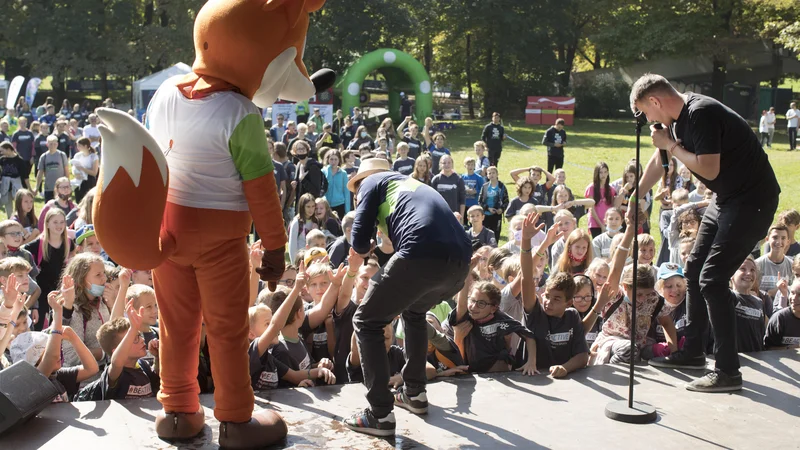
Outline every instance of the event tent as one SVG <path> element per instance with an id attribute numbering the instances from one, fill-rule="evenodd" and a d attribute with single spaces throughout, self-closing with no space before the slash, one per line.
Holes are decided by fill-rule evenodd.
<path id="1" fill-rule="evenodd" d="M 191 66 L 184 63 L 178 63 L 173 66 L 133 82 L 132 95 L 132 103 L 138 119 L 141 119 L 152 97 L 161 84 L 173 76 L 191 73 Z"/>

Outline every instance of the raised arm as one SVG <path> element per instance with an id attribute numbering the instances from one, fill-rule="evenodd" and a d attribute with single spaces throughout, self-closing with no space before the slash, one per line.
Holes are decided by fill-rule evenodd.
<path id="1" fill-rule="evenodd" d="M 342 262 L 334 275 L 329 273 L 329 279 L 330 283 L 323 296 L 320 302 L 306 312 L 310 328 L 314 329 L 323 324 L 333 309 L 338 303 L 339 292 L 347 271 Z"/>
<path id="2" fill-rule="evenodd" d="M 115 302 L 110 313 L 110 320 L 123 317 L 124 307 L 126 300 L 127 289 L 129 288 L 132 275 L 132 270 L 123 268 L 120 272 L 119 277 L 119 289 L 115 299 Z"/>
<path id="3" fill-rule="evenodd" d="M 347 272 L 339 292 L 339 294 L 335 311 L 337 314 L 341 314 L 351 301 L 352 293 L 358 273 L 358 269 L 363 263 L 364 259 L 351 248 L 349 249 Z"/>
<path id="4" fill-rule="evenodd" d="M 531 267 L 536 267 L 540 261 L 546 258 L 548 248 L 564 236 L 565 232 L 563 231 L 559 231 L 559 227 L 552 226 L 548 231 L 544 240 L 536 250 L 531 262 Z M 534 309 L 538 301 L 535 286 L 533 286 L 531 294 L 526 296 L 523 290 L 523 299 L 524 309 L 526 313 L 531 313 Z M 530 237 L 526 241 L 523 237 L 523 241 L 522 245 L 530 245 Z M 532 237 L 542 228 L 536 227 L 537 232 L 533 232 Z M 526 222 L 530 219 L 530 215 L 526 220 Z M 522 258 L 525 256 L 523 252 Z"/>
<path id="5" fill-rule="evenodd" d="M 124 368 L 128 357 L 131 344 L 138 335 L 142 320 L 140 312 L 135 310 L 132 300 L 126 306 L 126 310 L 130 326 L 122 340 L 117 346 L 111 357 L 110 367 L 108 375 L 108 383 L 114 385 L 119 378 Z"/>
<path id="6" fill-rule="evenodd" d="M 509 173 L 512 179 L 515 183 L 517 182 L 520 176 L 520 174 L 529 174 L 531 170 L 534 166 L 530 166 L 532 167 L 519 168 L 511 170 Z"/>
<path id="7" fill-rule="evenodd" d="M 279 308 L 275 311 L 267 328 L 258 339 L 258 351 L 261 356 L 267 351 L 270 345 L 278 335 L 285 325 L 293 307 L 302 290 L 305 285 L 306 279 L 304 262 L 301 262 L 296 281 L 291 291 Z"/>
<path id="8" fill-rule="evenodd" d="M 544 224 L 536 225 L 539 220 L 539 214 L 535 213 L 531 213 L 524 219 L 522 227 L 521 250 L 520 258 L 521 272 L 521 276 L 514 280 L 515 282 L 521 278 L 521 289 L 524 307 L 526 311 L 532 311 L 537 301 L 535 277 L 535 266 L 532 254 L 531 239 L 540 231 L 544 228 Z"/>

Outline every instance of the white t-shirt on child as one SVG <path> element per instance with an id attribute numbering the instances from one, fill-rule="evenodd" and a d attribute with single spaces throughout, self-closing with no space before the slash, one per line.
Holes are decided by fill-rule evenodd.
<path id="1" fill-rule="evenodd" d="M 88 175 L 77 167 L 82 167 L 86 169 L 91 169 L 95 161 L 99 159 L 96 153 L 89 153 L 87 156 L 81 153 L 77 153 L 73 158 L 71 162 L 72 167 L 71 171 L 75 180 L 80 181 L 84 181 L 88 179 Z"/>

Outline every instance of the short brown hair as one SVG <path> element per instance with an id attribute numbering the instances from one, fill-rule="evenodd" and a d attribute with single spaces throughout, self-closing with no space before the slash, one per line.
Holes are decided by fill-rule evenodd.
<path id="1" fill-rule="evenodd" d="M 505 260 L 512 255 L 512 252 L 508 249 L 504 247 L 498 247 L 492 249 L 488 256 L 487 261 L 487 267 L 492 267 L 496 271 L 500 270 Z"/>
<path id="2" fill-rule="evenodd" d="M 134 308 L 138 308 L 139 303 L 139 299 L 144 295 L 153 295 L 155 298 L 155 293 L 154 289 L 146 285 L 138 284 L 134 284 L 129 287 L 126 292 L 125 298 L 126 302 L 130 301 L 134 301 Z"/>
<path id="3" fill-rule="evenodd" d="M 769 228 L 767 236 L 771 235 L 773 231 L 782 231 L 787 233 L 788 236 L 788 229 L 785 225 L 785 224 L 779 222 L 779 223 L 775 224 Z"/>
<path id="4" fill-rule="evenodd" d="M 655 278 L 651 266 L 642 264 L 639 264 L 636 269 L 637 273 L 637 288 L 655 288 Z M 622 282 L 625 286 L 632 287 L 633 285 L 633 265 L 626 267 Z"/>
<path id="5" fill-rule="evenodd" d="M 91 142 L 88 138 L 84 137 L 80 137 L 76 142 L 78 146 L 79 145 L 86 147 L 92 148 L 91 146 Z"/>
<path id="6" fill-rule="evenodd" d="M 633 84 L 630 96 L 630 107 L 633 112 L 637 112 L 636 103 L 650 95 L 656 92 L 673 92 L 675 91 L 673 87 L 666 78 L 660 75 L 649 73 L 643 75 Z"/>
<path id="7" fill-rule="evenodd" d="M 477 290 L 477 291 L 485 294 L 488 298 L 492 306 L 499 306 L 501 302 L 501 292 L 493 283 L 486 281 L 476 283 L 472 286 L 472 290 Z"/>
<path id="8" fill-rule="evenodd" d="M 285 302 L 288 296 L 280 295 L 274 295 L 278 293 L 277 292 L 271 296 L 268 306 L 274 315 L 277 311 L 280 306 Z M 294 323 L 296 316 L 297 312 L 304 306 L 302 300 L 299 296 L 295 299 L 295 303 L 291 310 L 288 318 L 286 324 L 290 324 Z"/>
<path id="9" fill-rule="evenodd" d="M 31 265 L 24 259 L 20 257 L 7 257 L 0 260 L 0 276 L 7 277 L 11 274 L 18 271 L 23 270 L 31 271 Z"/>
<path id="10" fill-rule="evenodd" d="M 555 125 L 565 125 L 565 120 L 562 118 L 560 118 L 556 120 Z"/>
<path id="11" fill-rule="evenodd" d="M 18 222 L 14 220 L 3 220 L 0 224 L 0 235 L 4 235 L 10 228 L 14 227 L 18 227 L 23 228 L 21 224 Z"/>
<path id="12" fill-rule="evenodd" d="M 785 225 L 792 226 L 796 226 L 800 225 L 800 212 L 794 209 L 790 209 L 782 212 L 778 217 L 778 222 Z"/>
<path id="13" fill-rule="evenodd" d="M 545 286 L 547 290 L 557 290 L 563 292 L 567 301 L 571 300 L 574 296 L 576 289 L 576 284 L 572 275 L 565 272 L 559 272 L 547 278 Z"/>
<path id="14" fill-rule="evenodd" d="M 130 328 L 130 322 L 125 318 L 120 317 L 104 323 L 98 330 L 96 334 L 97 339 L 103 351 L 110 358 L 114 351 L 122 340 L 125 334 Z"/>

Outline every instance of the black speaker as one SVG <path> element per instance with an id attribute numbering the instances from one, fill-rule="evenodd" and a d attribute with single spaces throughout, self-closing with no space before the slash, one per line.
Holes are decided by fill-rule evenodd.
<path id="1" fill-rule="evenodd" d="M 43 375 L 35 368 L 26 362 L 20 361 L 5 369 L 0 370 L 0 435 L 20 425 L 35 416 L 51 403 L 53 399 L 59 395 L 58 391 L 51 381 Z"/>

